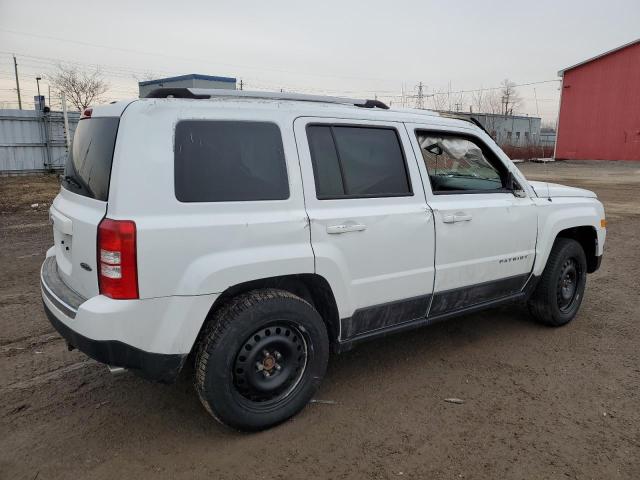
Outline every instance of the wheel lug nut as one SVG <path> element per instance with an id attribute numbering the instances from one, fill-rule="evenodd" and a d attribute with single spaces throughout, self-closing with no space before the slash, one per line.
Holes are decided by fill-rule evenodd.
<path id="1" fill-rule="evenodd" d="M 282 355 L 277 351 L 275 351 L 274 354 L 275 358 L 279 360 L 280 358 L 281 360 Z"/>
<path id="2" fill-rule="evenodd" d="M 275 369 L 278 371 L 280 371 L 282 367 L 278 364 L 275 364 Z"/>
<path id="3" fill-rule="evenodd" d="M 264 349 L 262 352 L 265 357 L 267 357 L 271 354 L 267 351 L 269 350 Z"/>
<path id="4" fill-rule="evenodd" d="M 263 371 L 264 369 L 264 365 L 260 362 L 256 362 L 256 367 L 258 371 Z"/>

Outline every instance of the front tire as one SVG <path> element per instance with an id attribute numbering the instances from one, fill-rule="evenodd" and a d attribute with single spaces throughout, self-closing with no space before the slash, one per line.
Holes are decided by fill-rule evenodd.
<path id="1" fill-rule="evenodd" d="M 576 315 L 582 302 L 586 285 L 587 265 L 584 250 L 578 242 L 572 239 L 564 238 L 557 238 L 554 244 L 542 276 L 533 294 L 528 303 L 529 310 L 534 319 L 543 324 L 556 327 L 565 325 L 571 321 Z"/>
<path id="2" fill-rule="evenodd" d="M 308 302 L 286 291 L 274 289 L 265 289 L 246 293 L 234 298 L 212 318 L 202 338 L 196 358 L 195 387 L 204 406 L 217 420 L 236 429 L 250 431 L 266 429 L 284 421 L 302 410 L 315 393 L 325 373 L 329 354 L 329 343 L 325 325 L 320 315 Z"/>

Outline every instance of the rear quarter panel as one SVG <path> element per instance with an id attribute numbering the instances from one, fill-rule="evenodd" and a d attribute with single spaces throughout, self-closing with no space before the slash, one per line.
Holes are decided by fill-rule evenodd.
<path id="1" fill-rule="evenodd" d="M 141 298 L 175 295 L 196 295 L 218 293 L 238 283 L 278 275 L 314 272 L 314 266 L 307 217 L 304 207 L 298 160 L 292 130 L 292 118 L 285 112 L 263 109 L 236 109 L 209 101 L 159 100 L 133 103 L 123 114 L 114 160 L 107 217 L 135 220 L 137 228 L 138 279 Z M 266 121 L 276 123 L 281 131 L 289 181 L 290 196 L 287 200 L 238 202 L 182 203 L 176 199 L 174 187 L 174 132 L 177 121 L 189 119 Z"/>

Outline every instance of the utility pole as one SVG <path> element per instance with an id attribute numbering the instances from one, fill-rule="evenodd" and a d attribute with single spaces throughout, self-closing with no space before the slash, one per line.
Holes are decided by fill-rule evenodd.
<path id="1" fill-rule="evenodd" d="M 67 107 L 66 98 L 64 92 L 61 92 L 61 100 L 63 112 L 64 126 L 66 144 L 68 153 L 71 149 L 71 141 L 69 127 L 67 111 Z"/>
<path id="2" fill-rule="evenodd" d="M 419 109 L 424 109 L 424 100 L 423 85 L 421 81 L 418 86 L 418 89 L 416 101 L 416 108 Z"/>
<path id="3" fill-rule="evenodd" d="M 36 78 L 37 85 L 38 101 L 38 108 L 39 110 L 43 110 L 44 109 L 44 105 L 42 101 L 41 100 L 41 96 L 40 92 L 39 81 L 42 80 L 42 77 L 38 76 Z"/>
<path id="4" fill-rule="evenodd" d="M 14 65 L 16 84 L 17 93 L 18 99 L 19 108 L 21 111 L 22 107 L 21 96 L 19 82 L 16 57 L 17 56 L 13 55 Z"/>

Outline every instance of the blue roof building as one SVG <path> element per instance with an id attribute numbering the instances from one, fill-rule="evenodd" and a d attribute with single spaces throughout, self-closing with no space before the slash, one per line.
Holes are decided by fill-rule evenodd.
<path id="1" fill-rule="evenodd" d="M 215 76 L 196 74 L 189 74 L 178 76 L 151 80 L 147 81 L 139 82 L 139 96 L 142 98 L 152 91 L 158 88 L 204 88 L 227 89 L 236 89 L 236 78 Z"/>

